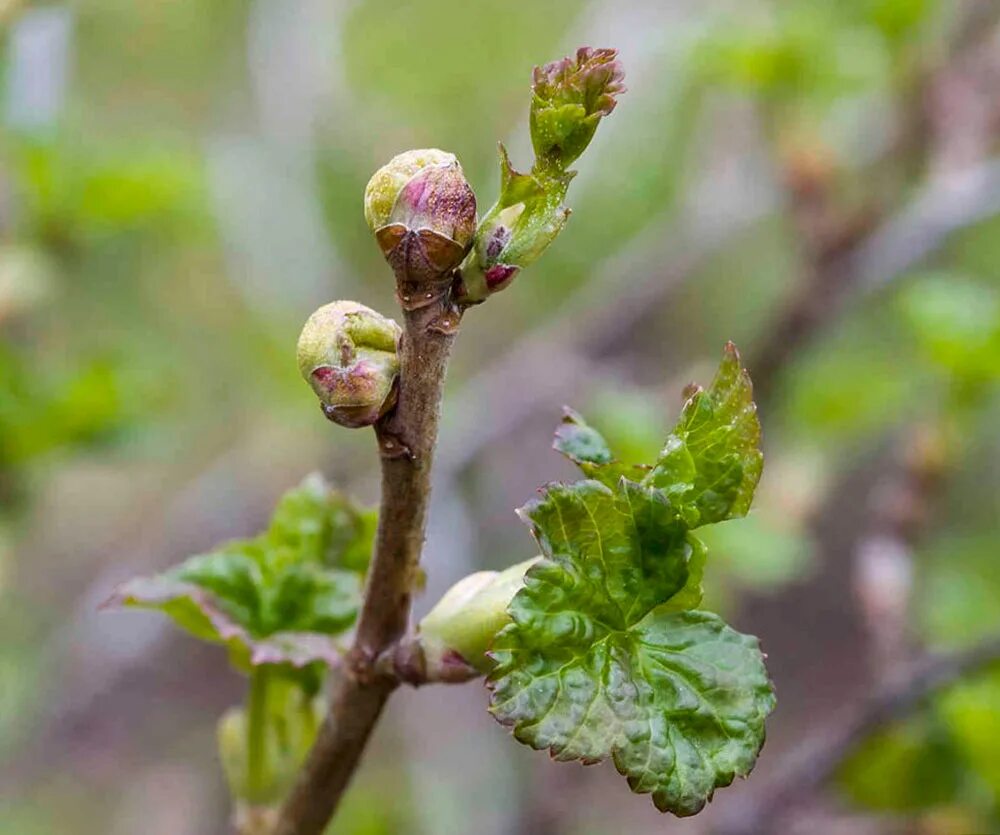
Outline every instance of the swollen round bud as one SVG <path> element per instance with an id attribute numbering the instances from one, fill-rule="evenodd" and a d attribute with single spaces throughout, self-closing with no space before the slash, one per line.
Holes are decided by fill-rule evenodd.
<path id="1" fill-rule="evenodd" d="M 399 363 L 397 348 L 401 330 L 395 322 L 354 301 L 336 301 L 320 308 L 309 317 L 299 338 L 297 356 L 300 373 L 319 398 L 324 414 L 333 422 L 352 428 L 372 425 L 395 406 Z"/>
<path id="2" fill-rule="evenodd" d="M 491 663 L 486 653 L 497 633 L 511 621 L 508 607 L 515 594 L 524 586 L 524 573 L 542 557 L 536 557 L 501 571 L 482 571 L 466 576 L 449 589 L 419 624 L 419 636 L 427 669 L 431 675 L 451 665 L 466 664 L 481 672 L 489 671 Z"/>
<path id="3" fill-rule="evenodd" d="M 380 168 L 371 178 L 365 190 L 364 201 L 365 218 L 372 232 L 390 223 L 390 217 L 398 195 L 402 189 L 418 172 L 428 167 L 445 166 L 457 163 L 457 159 L 453 154 L 436 149 L 418 149 L 404 152 L 396 156 L 388 163 Z"/>
<path id="4" fill-rule="evenodd" d="M 437 289 L 436 285 L 458 265 L 471 245 L 476 229 L 476 200 L 455 155 L 435 149 L 409 151 L 395 157 L 372 177 L 365 191 L 365 217 L 383 252 L 401 282 L 415 292 Z"/>

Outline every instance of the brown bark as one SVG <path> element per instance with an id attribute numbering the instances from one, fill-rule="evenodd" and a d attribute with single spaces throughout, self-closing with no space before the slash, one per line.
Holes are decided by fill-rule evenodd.
<path id="1" fill-rule="evenodd" d="M 436 443 L 441 399 L 448 360 L 460 314 L 441 302 L 406 312 L 401 352 L 400 388 L 397 408 L 376 429 L 382 461 L 382 493 L 378 532 L 362 610 L 348 666 L 334 683 L 330 709 L 307 761 L 280 814 L 274 835 L 321 835 L 356 769 L 387 699 L 398 684 L 398 679 L 376 671 L 378 657 L 402 638 L 408 625 L 412 590 L 424 539 L 433 452 Z"/>

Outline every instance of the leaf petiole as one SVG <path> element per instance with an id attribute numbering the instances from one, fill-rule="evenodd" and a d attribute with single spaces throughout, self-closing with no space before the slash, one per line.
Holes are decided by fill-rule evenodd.
<path id="1" fill-rule="evenodd" d="M 247 784 L 248 801 L 254 803 L 267 801 L 271 770 L 269 759 L 270 753 L 268 742 L 269 689 L 271 682 L 271 665 L 264 664 L 253 667 L 250 674 L 250 685 L 248 691 L 246 716 Z"/>

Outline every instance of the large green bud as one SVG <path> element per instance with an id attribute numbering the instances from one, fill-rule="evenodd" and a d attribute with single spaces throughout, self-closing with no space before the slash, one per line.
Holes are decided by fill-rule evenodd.
<path id="1" fill-rule="evenodd" d="M 320 400 L 323 412 L 330 421 L 352 428 L 372 425 L 395 405 L 399 361 L 397 351 L 401 330 L 395 322 L 354 301 L 336 301 L 320 308 L 309 317 L 299 338 L 297 356 L 300 372 Z"/>
<path id="2" fill-rule="evenodd" d="M 462 260 L 470 246 L 476 229 L 476 202 L 456 156 L 436 149 L 410 150 L 398 155 L 374 174 L 365 190 L 365 217 L 383 253 L 397 275 L 401 300 L 406 308 L 414 308 L 433 301 L 451 281 L 451 273 Z"/>
<path id="3" fill-rule="evenodd" d="M 508 607 L 515 594 L 523 587 L 525 572 L 541 558 L 536 558 L 511 566 L 503 571 L 482 571 L 466 576 L 450 588 L 419 624 L 419 638 L 427 671 L 432 677 L 449 666 L 465 664 L 481 672 L 488 672 L 491 663 L 486 653 L 496 634 L 511 621 Z"/>

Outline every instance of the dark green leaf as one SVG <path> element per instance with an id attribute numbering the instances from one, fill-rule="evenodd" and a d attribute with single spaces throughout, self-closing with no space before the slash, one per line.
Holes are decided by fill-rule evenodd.
<path id="1" fill-rule="evenodd" d="M 593 478 L 570 485 L 551 485 L 519 512 L 530 525 L 545 557 L 526 573 L 523 587 L 507 607 L 512 621 L 496 637 L 490 654 L 496 665 L 489 677 L 493 714 L 527 745 L 549 749 L 556 759 L 592 762 L 611 757 L 634 791 L 652 793 L 657 808 L 683 816 L 698 812 L 718 788 L 751 771 L 764 738 L 764 721 L 775 701 L 756 639 L 736 633 L 712 613 L 692 611 L 700 602 L 707 550 L 689 529 L 746 513 L 760 473 L 759 430 L 748 379 L 731 344 L 709 391 L 694 391 L 652 472 L 618 464 L 601 435 L 568 410 L 553 445 Z"/>
<path id="2" fill-rule="evenodd" d="M 492 675 L 492 712 L 503 723 L 511 726 L 518 740 L 537 749 L 549 749 L 555 759 L 595 762 L 611 756 L 633 791 L 652 794 L 656 808 L 683 816 L 698 813 L 716 789 L 751 771 L 764 738 L 764 720 L 775 702 L 756 639 L 736 633 L 710 612 L 687 611 L 670 614 L 653 613 L 627 631 L 608 631 L 598 636 L 576 632 L 562 636 L 557 643 L 541 647 L 518 622 L 500 634 L 493 653 L 498 666 Z M 532 605 L 536 587 L 547 583 L 536 575 L 518 604 L 522 611 Z"/>
<path id="3" fill-rule="evenodd" d="M 592 479 L 571 485 L 551 485 L 540 499 L 522 508 L 519 514 L 530 522 L 545 556 L 558 556 L 558 562 L 544 561 L 530 571 L 529 578 L 546 577 L 554 596 L 550 602 L 555 618 L 544 617 L 531 623 L 531 627 L 546 634 L 543 640 L 555 639 L 564 631 L 582 630 L 585 635 L 628 628 L 654 607 L 668 600 L 684 586 L 688 577 L 688 560 L 694 550 L 687 538 L 687 531 L 668 502 L 657 492 L 623 480 L 618 492 Z M 516 623 L 533 618 L 536 606 L 518 616 L 517 596 L 510 607 Z"/>

